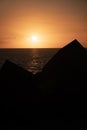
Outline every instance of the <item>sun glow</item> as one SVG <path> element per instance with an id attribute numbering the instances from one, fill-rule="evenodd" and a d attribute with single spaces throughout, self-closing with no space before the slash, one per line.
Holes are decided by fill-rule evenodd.
<path id="1" fill-rule="evenodd" d="M 41 34 L 34 35 L 30 34 L 28 34 L 27 36 L 26 34 L 25 41 L 26 45 L 31 48 L 43 48 L 44 44 L 45 43 L 43 39 L 46 39 L 44 38 L 43 38 Z"/>
<path id="2" fill-rule="evenodd" d="M 32 36 L 32 41 L 36 42 L 38 39 L 38 37 L 36 36 Z"/>

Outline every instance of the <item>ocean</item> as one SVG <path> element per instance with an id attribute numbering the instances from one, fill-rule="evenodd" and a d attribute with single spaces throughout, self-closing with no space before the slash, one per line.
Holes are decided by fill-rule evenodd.
<path id="1" fill-rule="evenodd" d="M 0 49 L 0 68 L 1 68 L 3 64 L 4 64 L 7 59 L 13 62 L 29 71 L 33 73 L 34 74 L 39 73 L 37 72 L 41 72 L 42 69 L 47 62 L 59 51 L 58 47 L 57 49 L 53 48 L 54 49 L 48 48 L 50 49 Z"/>

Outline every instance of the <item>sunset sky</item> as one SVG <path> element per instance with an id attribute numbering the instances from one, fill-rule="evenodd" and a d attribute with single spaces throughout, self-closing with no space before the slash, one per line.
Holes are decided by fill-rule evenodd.
<path id="1" fill-rule="evenodd" d="M 0 48 L 32 48 L 30 47 L 39 48 L 46 48 L 53 47 L 55 48 L 62 47 L 74 39 L 78 39 L 86 48 L 87 46 L 87 0 L 0 0 Z"/>

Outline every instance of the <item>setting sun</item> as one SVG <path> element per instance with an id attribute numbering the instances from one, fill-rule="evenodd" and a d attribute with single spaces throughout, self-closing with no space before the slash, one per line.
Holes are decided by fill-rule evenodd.
<path id="1" fill-rule="evenodd" d="M 1 18 L 0 25 L 0 48 L 62 48 L 67 43 L 73 39 L 77 39 L 85 46 L 83 47 L 87 47 L 87 0 L 79 0 L 79 2 L 75 0 L 68 0 L 67 4 L 65 0 L 0 0 L 0 13 L 3 15 L 0 15 L 0 20 Z"/>
<path id="2" fill-rule="evenodd" d="M 36 37 L 38 36 L 32 36 L 32 41 L 35 41 L 36 42 L 38 38 Z"/>

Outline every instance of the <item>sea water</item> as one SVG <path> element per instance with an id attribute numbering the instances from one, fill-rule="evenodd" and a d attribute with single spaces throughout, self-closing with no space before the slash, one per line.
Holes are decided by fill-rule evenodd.
<path id="1" fill-rule="evenodd" d="M 60 50 L 57 48 L 55 49 L 54 47 L 53 49 L 51 48 L 47 49 L 0 49 L 0 68 L 1 68 L 3 64 L 4 64 L 7 59 L 22 67 L 31 72 L 35 74 L 35 73 L 40 72 L 46 63 Z"/>

